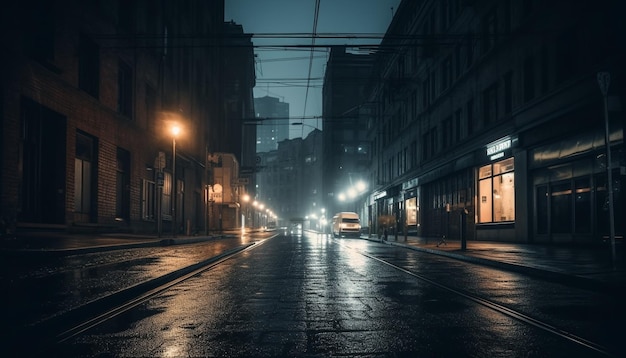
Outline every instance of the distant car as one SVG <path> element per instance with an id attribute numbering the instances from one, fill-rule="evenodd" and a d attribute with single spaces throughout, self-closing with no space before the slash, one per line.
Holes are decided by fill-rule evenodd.
<path id="1" fill-rule="evenodd" d="M 289 231 L 290 235 L 299 236 L 301 236 L 303 232 L 302 229 L 302 224 L 298 223 L 296 224 L 292 224 Z"/>
<path id="2" fill-rule="evenodd" d="M 359 217 L 357 213 L 353 212 L 341 212 L 334 215 L 332 222 L 332 233 L 334 237 L 346 237 L 350 236 L 355 237 L 359 237 L 360 235 L 361 227 Z"/>

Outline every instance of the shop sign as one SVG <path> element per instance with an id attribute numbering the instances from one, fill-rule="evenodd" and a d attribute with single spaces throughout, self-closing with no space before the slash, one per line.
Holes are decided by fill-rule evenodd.
<path id="1" fill-rule="evenodd" d="M 414 178 L 406 182 L 402 183 L 402 190 L 408 190 L 408 189 L 416 187 L 418 184 L 418 178 Z"/>
<path id="2" fill-rule="evenodd" d="M 381 191 L 383 192 L 376 193 L 374 196 L 374 200 L 377 200 L 383 198 L 387 196 L 387 192 L 385 191 Z"/>
<path id="3" fill-rule="evenodd" d="M 504 152 L 512 147 L 514 139 L 509 136 L 507 136 L 489 144 L 486 147 L 486 154 L 490 160 L 495 160 L 504 157 L 505 153 Z"/>

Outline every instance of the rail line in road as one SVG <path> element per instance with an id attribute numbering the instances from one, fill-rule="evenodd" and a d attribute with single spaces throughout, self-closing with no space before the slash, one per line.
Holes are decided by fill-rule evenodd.
<path id="1" fill-rule="evenodd" d="M 38 352 L 45 352 L 52 346 L 68 340 L 112 318 L 137 306 L 155 296 L 186 280 L 212 268 L 236 256 L 259 247 L 269 239 L 249 243 L 226 251 L 216 256 L 164 275 L 121 290 L 105 297 L 100 298 L 55 317 L 49 319 L 23 331 L 15 332 L 17 335 L 47 337 L 36 347 L 30 347 Z M 18 339 L 12 343 L 18 343 Z"/>
<path id="2" fill-rule="evenodd" d="M 601 345 L 554 326 L 546 322 L 534 318 L 521 312 L 470 292 L 437 282 L 423 275 L 413 272 L 395 264 L 345 244 L 338 239 L 334 239 L 337 243 L 370 259 L 378 262 L 439 288 L 470 300 L 483 306 L 529 325 L 533 326 L 570 341 L 576 344 L 590 349 L 596 352 L 610 357 L 617 356 L 616 354 L 611 352 L 605 347 Z"/>

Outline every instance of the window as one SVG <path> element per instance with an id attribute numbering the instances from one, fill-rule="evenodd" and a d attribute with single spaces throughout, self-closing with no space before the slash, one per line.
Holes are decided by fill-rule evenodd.
<path id="1" fill-rule="evenodd" d="M 419 224 L 418 218 L 418 214 L 419 210 L 417 199 L 416 197 L 412 197 L 414 198 L 410 198 L 405 201 L 406 213 L 406 223 L 408 226 L 417 225 Z"/>
<path id="2" fill-rule="evenodd" d="M 459 108 L 457 111 L 456 109 L 454 116 L 453 137 L 452 139 L 455 143 L 460 141 L 462 137 L 461 130 L 462 123 L 461 118 L 461 111 Z"/>
<path id="3" fill-rule="evenodd" d="M 461 75 L 462 68 L 461 57 L 461 47 L 462 46 L 458 45 L 455 47 L 454 54 L 454 67 L 455 65 L 454 74 L 454 78 L 456 79 L 460 77 Z"/>
<path id="4" fill-rule="evenodd" d="M 433 103 L 436 97 L 436 78 L 435 71 L 432 71 L 430 77 L 430 94 L 429 98 L 431 102 L 429 103 Z"/>
<path id="5" fill-rule="evenodd" d="M 169 220 L 173 217 L 171 216 L 172 204 L 172 173 L 168 172 L 164 172 L 164 180 L 162 192 L 161 212 L 162 218 Z"/>
<path id="6" fill-rule="evenodd" d="M 151 129 L 153 133 L 157 132 L 156 108 L 157 99 L 156 90 L 152 86 L 146 85 L 145 104 L 145 108 L 147 119 L 146 117 L 147 128 Z"/>
<path id="7" fill-rule="evenodd" d="M 502 161 L 487 165 L 479 168 L 478 179 L 479 177 L 478 194 L 478 219 L 479 223 L 511 222 L 515 220 L 515 213 L 514 168 L 513 157 Z"/>
<path id="8" fill-rule="evenodd" d="M 155 218 L 155 182 L 143 179 L 141 203 L 142 216 L 142 220 L 153 221 Z"/>
<path id="9" fill-rule="evenodd" d="M 544 94 L 548 92 L 549 86 L 550 71 L 549 64 L 548 49 L 544 46 L 541 50 L 541 92 Z"/>
<path id="10" fill-rule="evenodd" d="M 454 130 L 452 122 L 452 116 L 451 116 L 444 118 L 442 125 L 443 126 L 442 131 L 443 139 L 442 143 L 444 149 L 450 146 L 453 142 Z"/>
<path id="11" fill-rule="evenodd" d="M 577 70 L 577 54 L 576 47 L 578 43 L 578 37 L 576 32 L 574 29 L 570 29 L 557 38 L 555 46 L 555 60 L 556 72 L 555 70 L 556 83 L 561 83 L 569 79 L 575 75 Z"/>
<path id="12" fill-rule="evenodd" d="M 476 125 L 474 122 L 474 99 L 469 99 L 466 105 L 467 111 L 467 133 L 468 135 L 473 134 L 475 127 L 476 129 Z"/>
<path id="13" fill-rule="evenodd" d="M 533 99 L 535 95 L 534 66 L 533 57 L 528 57 L 524 62 L 524 101 L 527 102 Z"/>
<path id="14" fill-rule="evenodd" d="M 482 45 L 482 52 L 483 54 L 487 52 L 494 47 L 497 34 L 496 11 L 496 7 L 488 12 L 483 21 L 483 25 L 482 26 L 483 30 Z"/>
<path id="15" fill-rule="evenodd" d="M 117 148 L 117 161 L 116 184 L 116 218 L 126 220 L 130 220 L 130 152 L 121 148 Z"/>
<path id="16" fill-rule="evenodd" d="M 423 135 L 423 159 L 428 159 L 435 155 L 437 151 L 437 131 L 436 127 L 433 127 Z"/>
<path id="17" fill-rule="evenodd" d="M 506 114 L 510 114 L 512 110 L 512 71 L 508 71 L 504 76 L 504 111 Z"/>
<path id="18" fill-rule="evenodd" d="M 124 62 L 120 61 L 118 68 L 118 112 L 123 115 L 127 117 L 132 117 L 132 72 L 131 68 Z"/>
<path id="19" fill-rule="evenodd" d="M 76 135 L 75 160 L 74 193 L 75 212 L 78 212 L 87 214 L 91 213 L 92 201 L 92 186 L 94 180 L 95 138 L 79 132 Z"/>
<path id="20" fill-rule="evenodd" d="M 494 83 L 486 89 L 483 93 L 483 110 L 484 120 L 485 124 L 493 123 L 493 122 L 497 121 L 498 117 L 497 106 L 497 85 L 498 84 Z"/>
<path id="21" fill-rule="evenodd" d="M 97 99 L 99 95 L 99 72 L 100 66 L 99 49 L 96 43 L 83 34 L 80 39 L 79 52 L 79 88 Z"/>
<path id="22" fill-rule="evenodd" d="M 452 58 L 448 56 L 441 64 L 441 87 L 442 91 L 447 89 L 451 85 L 452 79 Z"/>
<path id="23" fill-rule="evenodd" d="M 475 45 L 474 33 L 468 33 L 466 37 L 466 67 L 469 68 L 473 64 L 475 51 L 474 47 Z"/>
<path id="24" fill-rule="evenodd" d="M 417 167 L 417 142 L 418 141 L 414 140 L 411 142 L 410 157 L 410 168 L 413 169 Z"/>

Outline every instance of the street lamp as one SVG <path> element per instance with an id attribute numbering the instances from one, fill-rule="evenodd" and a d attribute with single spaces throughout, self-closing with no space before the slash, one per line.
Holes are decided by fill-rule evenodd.
<path id="1" fill-rule="evenodd" d="M 614 208 L 612 169 L 612 161 L 610 143 L 610 134 L 608 108 L 608 90 L 610 82 L 610 73 L 606 72 L 599 72 L 597 75 L 597 80 L 603 96 L 604 104 L 605 134 L 605 141 L 607 161 L 607 185 L 609 205 L 609 230 L 612 260 L 613 266 L 615 266 L 616 262 L 615 239 Z"/>
<path id="2" fill-rule="evenodd" d="M 173 237 L 176 237 L 176 231 L 177 222 L 176 218 L 177 194 L 176 171 L 176 137 L 180 134 L 181 130 L 180 125 L 175 124 L 171 127 L 172 139 L 172 156 L 173 154 L 172 163 L 172 199 L 173 203 L 172 208 L 172 227 Z"/>

